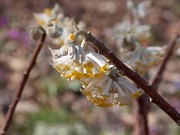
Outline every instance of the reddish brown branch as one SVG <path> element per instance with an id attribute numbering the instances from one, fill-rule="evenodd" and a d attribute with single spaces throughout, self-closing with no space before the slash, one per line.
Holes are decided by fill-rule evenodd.
<path id="1" fill-rule="evenodd" d="M 163 72 L 164 72 L 169 59 L 170 59 L 171 54 L 172 55 L 174 47 L 176 43 L 177 38 L 179 37 L 179 33 L 177 31 L 174 35 L 174 36 L 171 42 L 169 43 L 167 52 L 163 60 L 156 73 L 154 77 L 153 77 L 151 82 L 152 82 L 154 88 L 157 89 L 159 84 L 162 79 Z M 177 28 L 178 31 L 180 26 L 180 21 Z"/>
<path id="2" fill-rule="evenodd" d="M 151 84 L 152 83 L 150 83 L 142 78 L 139 74 L 129 67 L 122 62 L 114 55 L 112 51 L 107 48 L 103 42 L 101 42 L 98 40 L 93 36 L 92 36 L 90 32 L 81 31 L 77 31 L 75 40 L 79 35 L 80 35 L 84 37 L 86 40 L 86 41 L 90 43 L 99 50 L 100 53 L 108 58 L 115 66 L 129 78 L 133 81 L 146 92 L 155 104 L 157 105 L 165 112 L 180 126 L 180 114 L 176 111 L 177 110 L 173 107 L 168 103 L 159 95 Z"/>
<path id="3" fill-rule="evenodd" d="M 135 116 L 135 120 L 136 122 L 134 135 L 149 135 L 148 125 L 148 121 L 147 116 L 150 109 L 150 103 L 149 99 L 146 94 L 142 94 L 137 100 L 137 102 L 136 107 L 139 108 L 136 112 Z M 159 67 L 157 72 L 154 77 L 153 77 L 151 82 L 152 82 L 153 87 L 157 90 L 158 86 L 162 79 L 163 72 L 165 71 L 165 68 L 169 59 L 173 52 L 173 49 L 176 43 L 176 41 L 179 36 L 178 31 L 180 26 L 180 22 L 178 22 L 176 31 L 174 35 L 173 34 L 173 38 L 167 46 L 168 46 L 168 48 L 165 56 L 160 66 Z"/>
<path id="4" fill-rule="evenodd" d="M 134 135 L 149 135 L 148 119 L 147 116 L 150 106 L 150 101 L 148 95 L 145 93 L 143 93 L 135 102 L 135 109 L 136 107 L 135 114 L 135 120 Z"/>
<path id="5" fill-rule="evenodd" d="M 6 116 L 5 122 L 2 126 L 0 131 L 0 135 L 6 135 L 7 131 L 10 126 L 13 116 L 14 113 L 17 105 L 21 98 L 24 87 L 29 77 L 29 75 L 36 62 L 37 57 L 41 49 L 45 39 L 46 35 L 45 31 L 41 28 L 38 29 L 41 29 L 42 33 L 42 35 L 38 43 L 37 44 L 31 59 L 26 71 L 24 72 L 22 80 L 20 84 L 20 86 L 15 97 L 14 96 L 14 100 L 13 100 L 11 105 L 10 106 Z"/>

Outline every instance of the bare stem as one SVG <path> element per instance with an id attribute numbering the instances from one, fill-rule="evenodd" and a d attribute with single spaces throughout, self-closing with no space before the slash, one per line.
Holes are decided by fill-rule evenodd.
<path id="1" fill-rule="evenodd" d="M 42 33 L 41 37 L 38 43 L 37 44 L 31 59 L 29 64 L 26 70 L 23 75 L 22 82 L 21 80 L 20 86 L 15 97 L 14 98 L 14 99 L 11 104 L 7 113 L 5 121 L 0 130 L 0 135 L 6 135 L 12 121 L 13 115 L 15 111 L 17 105 L 21 98 L 24 87 L 29 77 L 29 75 L 32 69 L 36 63 L 36 60 L 39 53 L 42 47 L 45 40 L 46 34 L 44 30 L 43 29 L 39 27 L 39 29 L 41 29 Z"/>
<path id="2" fill-rule="evenodd" d="M 150 103 L 149 99 L 146 94 L 142 94 L 137 100 L 136 108 L 137 106 L 138 110 L 136 112 L 135 116 L 136 122 L 134 135 L 149 135 L 148 124 L 148 120 L 147 116 L 150 109 Z M 168 46 L 168 48 L 165 56 L 161 64 L 158 69 L 157 73 L 153 76 L 151 80 L 153 86 L 157 91 L 158 86 L 162 79 L 162 76 L 165 70 L 165 68 L 168 62 L 170 57 L 173 53 L 173 49 L 176 43 L 176 41 L 179 36 L 178 31 L 180 26 L 180 22 L 178 22 L 177 25 L 176 31 L 173 36 L 173 38 L 167 46 Z M 145 110 L 147 111 L 144 111 Z"/>
<path id="3" fill-rule="evenodd" d="M 165 70 L 167 64 L 169 60 L 171 55 L 172 55 L 174 47 L 176 43 L 176 41 L 179 36 L 179 35 L 178 31 L 180 27 L 180 23 L 179 21 L 176 31 L 177 29 L 176 33 L 175 33 L 173 38 L 168 45 L 168 49 L 166 54 L 163 60 L 156 73 L 154 77 L 153 77 L 151 82 L 152 82 L 154 88 L 157 89 L 159 84 L 160 83 L 162 79 L 163 73 Z"/>
<path id="4" fill-rule="evenodd" d="M 135 102 L 135 122 L 134 131 L 134 135 L 149 135 L 149 133 L 148 120 L 147 115 L 149 111 L 150 105 L 150 101 L 148 95 L 145 93 L 143 93 Z"/>
<path id="5" fill-rule="evenodd" d="M 76 35 L 75 39 L 76 41 L 77 37 L 81 35 L 82 36 L 86 39 L 87 42 L 91 43 L 91 45 L 92 45 L 99 50 L 99 53 L 107 57 L 115 66 L 129 78 L 133 81 L 146 92 L 155 104 L 157 105 L 165 112 L 180 126 L 180 114 L 176 111 L 177 110 L 173 107 L 162 98 L 156 91 L 152 85 L 152 84 L 142 78 L 139 74 L 122 62 L 115 56 L 111 50 L 109 50 L 103 42 L 101 42 L 98 40 L 93 36 L 92 36 L 90 32 L 82 31 L 77 31 L 75 35 Z"/>

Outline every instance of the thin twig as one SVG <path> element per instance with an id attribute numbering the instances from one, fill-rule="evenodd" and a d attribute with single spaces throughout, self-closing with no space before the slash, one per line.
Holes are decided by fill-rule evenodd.
<path id="1" fill-rule="evenodd" d="M 170 59 L 171 54 L 172 55 L 174 47 L 176 43 L 177 39 L 179 36 L 179 35 L 178 31 L 180 27 L 180 23 L 179 21 L 176 31 L 177 29 L 176 33 L 175 33 L 173 38 L 171 42 L 169 43 L 167 52 L 163 60 L 156 73 L 154 77 L 153 77 L 151 82 L 152 82 L 154 88 L 157 89 L 159 84 L 162 79 L 163 73 L 164 72 L 169 59 Z"/>
<path id="2" fill-rule="evenodd" d="M 17 105 L 21 98 L 24 87 L 29 77 L 29 75 L 32 69 L 36 63 L 36 60 L 39 53 L 45 40 L 46 35 L 45 31 L 42 28 L 38 27 L 41 29 L 42 33 L 41 37 L 38 43 L 37 44 L 31 59 L 26 71 L 24 72 L 22 80 L 20 84 L 20 86 L 15 97 L 14 96 L 14 100 L 13 100 L 11 105 L 10 106 L 6 116 L 5 122 L 2 126 L 0 131 L 0 135 L 6 135 L 7 132 L 9 128 L 12 121 L 13 115 L 15 111 Z"/>
<path id="3" fill-rule="evenodd" d="M 99 50 L 99 53 L 107 57 L 121 72 L 133 81 L 146 92 L 155 104 L 157 105 L 165 112 L 180 126 L 180 114 L 176 111 L 177 110 L 168 103 L 159 95 L 151 84 L 152 83 L 150 83 L 142 78 L 139 74 L 122 62 L 115 56 L 111 50 L 109 50 L 103 42 L 101 42 L 98 40 L 93 36 L 92 36 L 90 32 L 82 31 L 77 31 L 75 35 L 76 35 L 76 37 L 75 39 L 77 39 L 77 37 L 81 35 L 82 36 L 86 39 L 87 42 L 91 43 L 91 45 L 92 45 Z"/>
<path id="4" fill-rule="evenodd" d="M 136 122 L 134 135 L 149 135 L 148 123 L 148 119 L 147 116 L 150 109 L 150 103 L 149 99 L 145 93 L 144 92 L 137 100 L 137 105 L 136 107 L 138 108 L 135 115 Z M 177 25 L 176 32 L 174 33 L 173 38 L 167 46 L 168 46 L 168 48 L 165 56 L 161 64 L 158 69 L 157 73 L 153 76 L 151 80 L 153 86 L 157 91 L 158 86 L 162 79 L 162 76 L 169 59 L 173 52 L 173 49 L 176 43 L 176 41 L 179 36 L 178 29 L 179 31 L 180 24 L 180 20 Z"/>
<path id="5" fill-rule="evenodd" d="M 147 115 L 149 111 L 150 105 L 150 101 L 148 95 L 145 93 L 143 93 L 140 97 L 139 96 L 135 102 L 135 106 L 136 110 L 135 113 L 135 120 L 134 135 L 149 135 L 149 131 L 148 120 Z"/>

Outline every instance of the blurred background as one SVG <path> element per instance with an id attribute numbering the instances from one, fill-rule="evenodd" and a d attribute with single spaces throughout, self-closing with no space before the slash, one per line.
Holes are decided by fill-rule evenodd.
<path id="1" fill-rule="evenodd" d="M 103 108 L 95 106 L 86 100 L 86 97 L 79 92 L 80 85 L 77 81 L 69 82 L 60 76 L 51 66 L 51 55 L 48 47 L 51 46 L 59 47 L 54 45 L 47 40 L 44 45 L 38 57 L 36 66 L 34 67 L 24 90 L 22 99 L 19 103 L 9 132 L 10 135 L 129 135 L 133 134 L 133 125 L 135 121 L 133 105 L 120 107 L 116 106 L 109 108 Z M 1 126 L 8 108 L 19 86 L 24 71 L 29 61 L 36 42 L 31 40 L 28 33 L 31 26 L 36 25 L 35 21 L 33 17 L 33 13 L 41 12 L 46 8 L 52 8 L 57 2 L 64 11 L 65 15 L 73 18 L 77 21 L 82 21 L 86 25 L 85 29 L 89 31 L 99 39 L 105 42 L 112 49 L 116 52 L 115 42 L 108 33 L 116 24 L 120 23 L 128 12 L 126 6 L 126 0 L 40 0 L 0 0 L 0 126 Z M 149 10 L 149 15 L 140 20 L 141 22 L 152 26 L 151 33 L 151 37 L 148 43 L 161 46 L 166 45 L 172 38 L 176 23 L 180 16 L 180 0 L 154 0 Z M 161 83 L 158 89 L 161 95 L 180 112 L 180 64 L 179 60 L 180 56 L 180 44 L 177 44 L 176 49 L 168 64 Z M 150 112 L 148 116 L 151 135 L 179 135 L 180 131 L 178 126 L 160 109 L 152 103 Z M 156 68 L 149 72 L 155 75 Z M 143 0 L 133 0 L 138 3 Z"/>

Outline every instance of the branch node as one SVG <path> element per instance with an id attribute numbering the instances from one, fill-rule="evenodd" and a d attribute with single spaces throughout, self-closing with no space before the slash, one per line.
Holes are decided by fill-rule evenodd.
<path id="1" fill-rule="evenodd" d="M 113 53 L 112 49 L 111 51 L 110 49 L 108 52 L 109 55 Z"/>
<path id="2" fill-rule="evenodd" d="M 153 85 L 149 82 L 147 82 L 147 86 L 151 86 Z"/>

